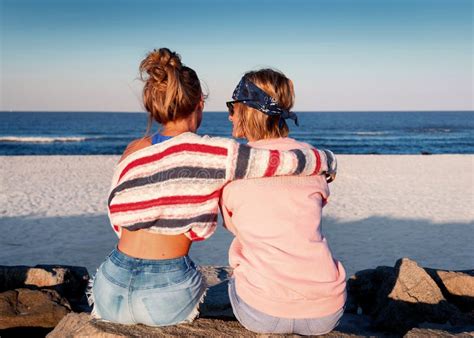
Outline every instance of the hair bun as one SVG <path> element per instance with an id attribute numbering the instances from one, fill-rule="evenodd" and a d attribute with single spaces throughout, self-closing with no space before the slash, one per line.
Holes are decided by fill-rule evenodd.
<path id="1" fill-rule="evenodd" d="M 161 49 L 151 51 L 142 61 L 139 68 L 141 78 L 144 82 L 143 93 L 143 98 L 144 108 L 150 113 L 149 128 L 153 119 L 160 124 L 164 124 L 184 118 L 195 112 L 203 96 L 199 79 L 194 70 L 182 64 L 180 55 L 171 51 L 167 48 L 159 48 Z"/>
<path id="2" fill-rule="evenodd" d="M 179 54 L 171 51 L 167 48 L 161 48 L 157 50 L 155 49 L 147 55 L 147 57 L 141 62 L 140 66 L 140 70 L 143 79 L 143 73 L 145 73 L 149 76 L 159 81 L 162 81 L 166 79 L 167 75 L 171 72 L 179 71 L 182 67 L 181 58 Z"/>

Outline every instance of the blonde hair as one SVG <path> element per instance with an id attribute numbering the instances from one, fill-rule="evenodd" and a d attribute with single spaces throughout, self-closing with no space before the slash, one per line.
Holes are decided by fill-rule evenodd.
<path id="1" fill-rule="evenodd" d="M 149 114 L 148 116 L 147 135 L 151 127 L 153 120 L 160 124 L 165 124 L 171 121 L 175 121 L 188 117 L 193 112 L 203 96 L 199 78 L 194 70 L 182 64 L 180 55 L 171 51 L 167 48 L 160 48 L 149 53 L 141 62 L 139 68 L 141 80 L 145 82 L 143 90 L 143 101 L 145 109 Z"/>
<path id="2" fill-rule="evenodd" d="M 245 138 L 256 140 L 283 137 L 287 137 L 289 133 L 289 129 L 287 123 L 283 119 L 281 129 L 279 126 L 280 120 L 280 116 L 270 116 L 263 113 L 242 103 L 236 103 L 235 108 L 236 112 L 239 116 L 238 128 Z M 279 106 L 284 109 L 289 110 L 293 107 L 294 101 L 294 90 L 292 81 L 279 71 L 271 69 L 262 69 L 260 70 L 247 72 L 244 76 L 269 95 L 273 97 L 277 101 Z"/>

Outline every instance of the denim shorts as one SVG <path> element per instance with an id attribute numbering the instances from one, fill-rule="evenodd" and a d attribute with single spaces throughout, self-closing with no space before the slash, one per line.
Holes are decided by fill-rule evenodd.
<path id="1" fill-rule="evenodd" d="M 281 334 L 317 335 L 321 335 L 332 331 L 339 323 L 339 321 L 343 314 L 344 307 L 335 313 L 328 316 L 317 318 L 300 319 L 282 318 L 272 316 L 264 313 L 248 305 L 237 295 L 234 278 L 229 279 L 229 296 L 234 314 L 239 322 L 248 330 L 258 333 Z"/>
<path id="2" fill-rule="evenodd" d="M 91 295 L 94 303 L 93 316 L 121 324 L 143 324 L 151 326 L 161 326 L 172 325 L 184 322 L 190 322 L 197 316 L 199 304 L 203 300 L 206 289 L 201 274 L 188 256 L 173 259 L 159 260 L 149 260 L 130 257 L 115 248 L 99 268 L 93 282 Z"/>

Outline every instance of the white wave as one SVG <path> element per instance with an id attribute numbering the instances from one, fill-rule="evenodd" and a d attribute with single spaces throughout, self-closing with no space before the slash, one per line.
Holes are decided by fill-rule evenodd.
<path id="1" fill-rule="evenodd" d="M 447 133 L 451 132 L 451 129 L 443 128 L 429 128 L 425 130 L 425 131 L 433 133 Z"/>
<path id="2" fill-rule="evenodd" d="M 357 132 L 353 133 L 356 135 L 365 136 L 369 136 L 384 135 L 388 133 L 386 132 L 372 132 L 366 131 L 368 132 Z"/>
<path id="3" fill-rule="evenodd" d="M 88 138 L 84 137 L 27 137 L 7 136 L 2 136 L 0 139 L 0 143 L 43 143 L 66 142 L 79 142 L 84 141 Z"/>

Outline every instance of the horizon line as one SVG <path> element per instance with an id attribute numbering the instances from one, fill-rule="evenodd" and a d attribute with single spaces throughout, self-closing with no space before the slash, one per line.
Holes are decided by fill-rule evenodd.
<path id="1" fill-rule="evenodd" d="M 298 113 L 303 113 L 334 112 L 336 113 L 341 112 L 346 112 L 350 113 L 355 112 L 366 112 L 370 113 L 383 112 L 449 112 L 474 112 L 474 109 L 457 109 L 445 110 L 447 109 L 439 110 L 424 109 L 422 110 L 405 110 L 398 109 L 394 110 L 293 110 L 293 112 Z M 104 110 L 100 111 L 88 110 L 0 110 L 0 113 L 115 113 L 146 114 L 146 111 L 124 111 Z M 210 110 L 208 111 L 204 110 L 203 113 L 219 113 L 226 114 L 228 111 L 216 110 Z"/>

